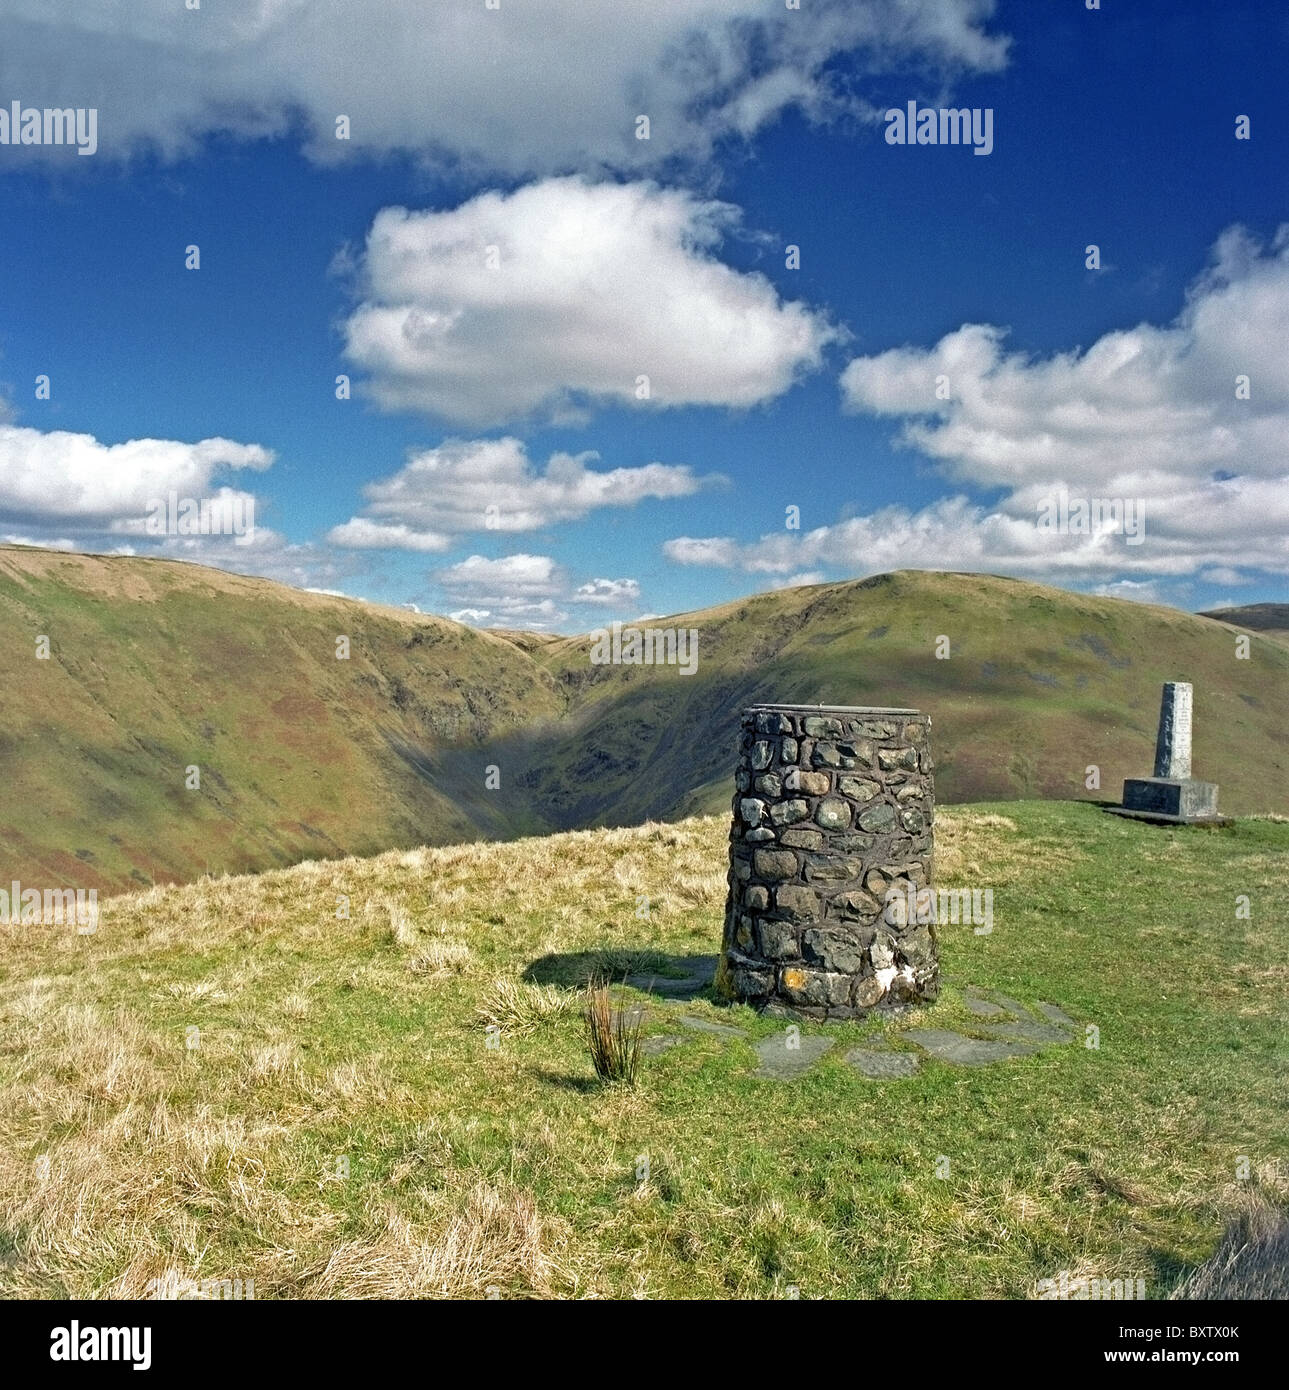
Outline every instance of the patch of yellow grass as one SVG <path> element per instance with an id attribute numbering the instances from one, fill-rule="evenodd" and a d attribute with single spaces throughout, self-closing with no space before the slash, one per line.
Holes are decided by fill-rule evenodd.
<path id="1" fill-rule="evenodd" d="M 431 938 L 423 942 L 407 962 L 408 969 L 414 973 L 435 976 L 460 973 L 467 967 L 472 958 L 471 949 L 465 942 L 451 938 Z"/>
<path id="2" fill-rule="evenodd" d="M 527 1033 L 544 1023 L 574 1015 L 580 1003 L 575 995 L 551 985 L 540 985 L 505 977 L 495 980 L 478 1008 L 477 1017 L 482 1024 L 495 1026 L 508 1033 Z"/>
<path id="3" fill-rule="evenodd" d="M 544 1296 L 574 1284 L 550 1250 L 550 1223 L 542 1220 L 529 1193 L 478 1181 L 459 1203 L 445 1204 L 437 1229 L 426 1230 L 393 1209 L 385 1209 L 376 1234 L 338 1245 L 319 1267 L 301 1274 L 300 1296 L 314 1298 L 375 1299 L 413 1299 L 499 1295 L 515 1286 Z"/>

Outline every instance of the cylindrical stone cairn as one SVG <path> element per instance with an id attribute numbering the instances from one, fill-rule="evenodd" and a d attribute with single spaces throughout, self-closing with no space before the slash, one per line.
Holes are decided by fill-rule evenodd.
<path id="1" fill-rule="evenodd" d="M 717 989 L 725 996 L 779 1014 L 821 1019 L 852 1018 L 872 1010 L 934 1000 L 938 992 L 938 951 L 930 913 L 906 910 L 932 881 L 933 785 L 928 716 L 911 709 L 760 704 L 743 711 L 730 849 L 729 890 Z"/>

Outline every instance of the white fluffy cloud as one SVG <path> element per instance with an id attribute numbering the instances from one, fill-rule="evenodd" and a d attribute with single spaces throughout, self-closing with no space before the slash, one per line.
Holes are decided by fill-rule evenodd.
<path id="1" fill-rule="evenodd" d="M 596 472 L 586 465 L 599 456 L 591 451 L 575 456 L 560 452 L 552 455 L 543 474 L 533 466 L 521 441 L 509 436 L 495 440 L 449 440 L 436 447 L 414 453 L 400 472 L 366 485 L 364 513 L 330 530 L 331 543 L 357 549 L 385 548 L 429 552 L 447 551 L 457 536 L 488 530 L 515 534 L 581 518 L 598 508 L 631 506 L 644 499 L 682 498 L 694 494 L 707 480 L 696 477 L 688 467 L 655 463 Z"/>
<path id="2" fill-rule="evenodd" d="M 293 543 L 279 532 L 258 524 L 253 533 L 245 537 L 167 537 L 154 548 L 145 552 L 162 558 L 195 563 L 271 580 L 305 590 L 340 595 L 346 593 L 339 585 L 355 577 L 357 568 L 351 556 L 336 553 L 310 542 Z"/>
<path id="3" fill-rule="evenodd" d="M 494 559 L 475 554 L 454 565 L 438 570 L 434 576 L 450 600 L 465 605 L 449 615 L 456 620 L 479 626 L 525 626 L 535 630 L 544 630 L 563 622 L 569 615 L 556 602 L 556 596 L 568 590 L 568 574 L 551 557 L 519 553 Z"/>
<path id="4" fill-rule="evenodd" d="M 527 600 L 555 595 L 563 590 L 566 582 L 561 569 L 551 557 L 519 553 L 494 559 L 475 554 L 456 564 L 437 571 L 437 576 L 446 588 L 455 593 L 470 596 L 480 603 L 498 604 L 510 598 Z"/>
<path id="5" fill-rule="evenodd" d="M 575 587 L 566 569 L 549 556 L 520 553 L 493 559 L 476 555 L 437 571 L 434 576 L 450 599 L 465 606 L 449 614 L 453 619 L 479 626 L 524 626 L 541 631 L 566 622 L 570 614 L 563 605 L 633 609 L 638 603 L 641 588 L 635 579 L 596 578 Z"/>
<path id="6" fill-rule="evenodd" d="M 638 603 L 640 595 L 640 584 L 634 579 L 611 580 L 607 579 L 596 579 L 578 586 L 574 594 L 575 602 L 615 606 Z"/>
<path id="7" fill-rule="evenodd" d="M 663 551 L 667 558 L 679 564 L 729 568 L 738 566 L 748 550 L 729 537 L 696 538 L 680 537 L 664 542 Z"/>
<path id="8" fill-rule="evenodd" d="M 244 505 L 255 502 L 254 495 L 220 482 L 225 475 L 269 469 L 275 456 L 264 446 L 214 438 L 191 443 L 146 438 L 109 446 L 91 435 L 60 431 L 47 432 L 0 421 L 0 524 L 6 527 L 0 541 L 50 549 L 148 555 L 193 562 L 269 578 L 304 589 L 340 579 L 354 572 L 351 560 L 309 543 L 296 544 L 258 521 L 242 535 L 205 536 L 151 535 L 146 528 L 151 504 L 175 497 L 239 504 L 226 515 L 249 520 L 255 514 Z"/>
<path id="9" fill-rule="evenodd" d="M 351 549 L 399 549 L 429 553 L 441 552 L 451 547 L 452 537 L 442 533 L 418 530 L 404 523 L 379 522 L 367 517 L 355 517 L 329 530 L 328 539 L 332 544 Z"/>
<path id="10" fill-rule="evenodd" d="M 35 537 L 15 534 L 0 534 L 0 543 L 7 545 L 30 547 L 67 552 L 74 552 L 77 548 L 76 543 L 68 538 L 53 537 L 48 539 L 40 539 Z"/>
<path id="11" fill-rule="evenodd" d="M 900 441 L 932 458 L 948 481 L 1004 494 L 989 508 L 958 493 L 916 510 L 896 506 L 801 534 L 778 533 L 744 545 L 727 538 L 679 538 L 665 543 L 665 554 L 678 563 L 720 565 L 768 575 L 789 574 L 807 565 L 860 575 L 909 564 L 1015 573 L 1067 582 L 1118 584 L 1114 592 L 1154 595 L 1161 580 L 1240 584 L 1250 571 L 1289 573 L 1289 356 L 1289 227 L 1264 248 L 1238 228 L 1225 232 L 1174 323 L 1109 333 L 1087 349 L 1040 359 L 1004 351 L 1000 329 L 967 324 L 929 349 L 903 348 L 853 360 L 841 377 L 848 409 L 903 420 Z M 1146 516 L 1140 545 L 1104 526 L 1097 534 L 1065 534 L 1038 529 L 1039 507 L 1063 494 L 1069 498 L 1140 499 Z M 1249 378 L 1249 399 L 1237 398 L 1237 378 Z M 949 400 L 937 399 L 937 378 L 948 382 Z"/>
<path id="12" fill-rule="evenodd" d="M 486 192 L 444 213 L 382 209 L 369 232 L 360 278 L 362 300 L 345 325 L 347 355 L 367 374 L 376 400 L 387 409 L 413 410 L 481 426 L 536 416 L 572 417 L 591 404 L 748 407 L 785 393 L 803 373 L 820 366 L 822 349 L 840 335 L 824 315 L 798 302 L 783 301 L 764 274 L 738 272 L 715 257 L 714 250 L 738 220 L 737 208 L 648 182 L 593 184 L 573 177 L 544 180 L 509 194 Z M 648 377 L 648 401 L 641 400 L 639 378 Z"/>
<path id="13" fill-rule="evenodd" d="M 114 523 L 143 518 L 152 499 L 163 498 L 173 489 L 181 496 L 211 496 L 215 477 L 226 471 L 267 469 L 274 459 L 270 450 L 215 437 L 190 444 L 167 440 L 143 439 L 107 446 L 91 435 L 61 431 L 47 432 L 0 422 L 0 516 L 66 523 L 74 521 L 85 527 L 112 528 Z"/>
<path id="14" fill-rule="evenodd" d="M 187 11 L 180 0 L 82 0 L 74 6 L 41 0 L 0 0 L 0 90 L 30 103 L 99 107 L 101 145 L 111 152 L 146 145 L 177 155 L 210 130 L 252 136 L 282 132 L 295 120 L 311 156 L 329 160 L 355 150 L 410 150 L 441 161 L 523 175 L 601 167 L 638 169 L 681 156 L 701 157 L 725 133 L 750 134 L 793 104 L 818 117 L 847 103 L 826 65 L 844 53 L 860 70 L 918 59 L 944 69 L 996 70 L 1005 63 L 1006 41 L 984 31 L 994 0 L 810 0 L 791 12 L 778 0 L 542 0 L 539 5 L 510 0 L 489 11 L 480 0 L 326 0 L 221 0 Z M 651 118 L 650 140 L 636 140 L 636 115 Z M 336 118 L 350 119 L 351 140 L 336 140 Z"/>

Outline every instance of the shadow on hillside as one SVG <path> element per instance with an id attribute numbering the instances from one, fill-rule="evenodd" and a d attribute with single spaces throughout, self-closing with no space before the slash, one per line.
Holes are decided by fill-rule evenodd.
<path id="1" fill-rule="evenodd" d="M 1289 1299 L 1289 1212 L 1279 1209 L 1272 1201 L 1255 1191 L 1245 1198 L 1245 1207 L 1230 1218 L 1219 1246 L 1211 1258 L 1188 1273 L 1169 1295 L 1170 1299 L 1227 1301 L 1232 1300 L 1276 1301 Z"/>
<path id="2" fill-rule="evenodd" d="M 614 947 L 573 953 L 551 953 L 530 962 L 522 977 L 529 983 L 579 988 L 593 979 L 603 979 L 668 997 L 691 997 L 709 987 L 714 978 L 717 961 L 716 955 L 668 955 L 649 948 Z"/>

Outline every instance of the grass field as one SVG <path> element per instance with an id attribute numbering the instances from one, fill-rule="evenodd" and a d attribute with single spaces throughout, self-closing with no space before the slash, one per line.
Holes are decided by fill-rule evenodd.
<path id="1" fill-rule="evenodd" d="M 739 1025 L 748 1040 L 701 1033 L 645 1062 L 635 1088 L 595 1082 L 582 1037 L 577 984 L 594 967 L 671 969 L 718 948 L 728 826 L 724 817 L 306 864 L 256 877 L 209 879 L 106 901 L 97 932 L 6 926 L 0 976 L 0 1291 L 9 1296 L 140 1297 L 161 1278 L 253 1280 L 255 1298 L 411 1296 L 731 1297 L 1033 1297 L 1038 1281 L 1059 1274 L 1145 1279 L 1148 1297 L 1162 1297 L 1218 1244 L 1225 1221 L 1256 1196 L 1288 1202 L 1289 822 L 1260 817 L 1219 830 L 1162 830 L 1107 816 L 1086 804 L 1024 802 L 950 809 L 937 815 L 938 881 L 995 888 L 993 934 L 943 927 L 941 1002 L 906 1018 L 831 1027 L 841 1043 L 798 1082 L 757 1079 L 750 1043 L 785 1025 L 706 1001 L 651 1003 L 646 1034 L 674 1032 L 680 1012 Z M 869 1081 L 843 1062 L 844 1044 L 921 1021 L 972 1032 L 965 985 L 1058 1004 L 1100 1037 L 969 1071 L 929 1060 L 908 1080 Z"/>

